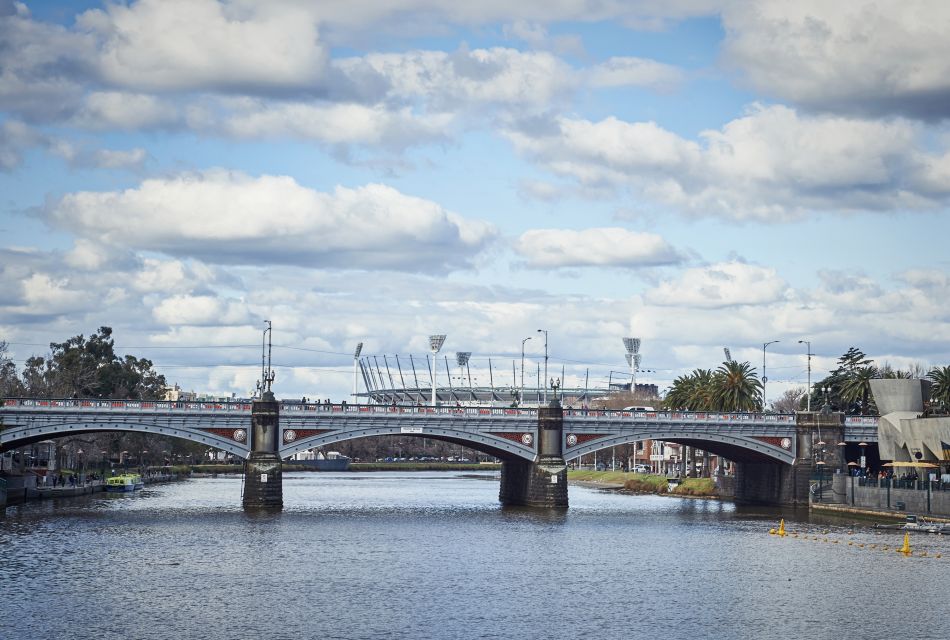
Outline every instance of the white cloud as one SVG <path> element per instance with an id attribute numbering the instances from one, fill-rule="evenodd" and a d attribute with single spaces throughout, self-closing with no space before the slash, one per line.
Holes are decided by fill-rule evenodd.
<path id="1" fill-rule="evenodd" d="M 950 199 L 950 186 L 939 178 L 950 166 L 946 156 L 924 152 L 920 127 L 907 120 L 876 121 L 842 117 L 801 115 L 788 107 L 753 105 L 746 114 L 715 131 L 702 131 L 703 145 L 683 138 L 650 122 L 626 122 L 610 117 L 598 122 L 560 117 L 549 129 L 511 127 L 506 133 L 517 149 L 554 173 L 578 181 L 582 186 L 631 190 L 648 199 L 695 215 L 772 221 L 794 219 L 812 211 L 927 209 L 942 205 Z"/>
<path id="2" fill-rule="evenodd" d="M 70 121 L 78 127 L 92 129 L 109 129 L 134 130 L 173 125 L 178 121 L 179 117 L 175 106 L 154 96 L 146 94 L 109 91 L 111 92 L 93 92 L 86 96 L 80 109 Z"/>
<path id="3" fill-rule="evenodd" d="M 812 107 L 853 113 L 896 114 L 931 119 L 950 118 L 950 5 L 942 0 L 910 0 L 899 2 L 799 0 L 792 2 L 769 0 L 751 5 L 742 3 L 725 3 L 722 20 L 727 34 L 724 49 L 726 60 L 739 68 L 756 88 L 783 99 Z"/>
<path id="4" fill-rule="evenodd" d="M 676 279 L 664 281 L 643 295 L 645 302 L 662 307 L 674 306 L 678 307 L 718 309 L 743 305 L 760 305 L 781 301 L 788 290 L 788 286 L 773 269 L 737 262 L 728 262 L 701 267 L 685 269 Z"/>
<path id="5" fill-rule="evenodd" d="M 99 42 L 97 66 L 102 79 L 116 86 L 162 91 L 175 90 L 273 91 L 304 90 L 312 87 L 323 77 L 328 53 L 319 39 L 316 21 L 307 12 L 288 3 L 224 3 L 213 0 L 140 0 L 132 5 L 110 4 L 103 10 L 89 10 L 77 18 L 78 29 L 95 36 Z"/>
<path id="6" fill-rule="evenodd" d="M 447 137 L 449 127 L 452 121 L 451 115 L 439 114 L 428 116 L 416 116 L 409 108 L 389 109 L 380 105 L 369 107 L 357 104 L 331 104 L 283 103 L 273 104 L 256 100 L 234 100 L 227 103 L 233 110 L 226 116 L 208 119 L 207 128 L 215 129 L 227 136 L 243 138 L 272 137 L 305 138 L 332 145 L 343 144 L 369 145 L 400 150 L 410 146 Z M 196 120 L 191 124 L 195 129 L 204 128 Z"/>
<path id="7" fill-rule="evenodd" d="M 670 89 L 681 83 L 683 79 L 683 73 L 679 68 L 648 59 L 632 57 L 612 57 L 605 62 L 595 66 L 585 73 L 589 78 L 589 85 L 595 88 L 627 86 L 650 86 L 662 89 Z"/>
<path id="8" fill-rule="evenodd" d="M 282 176 L 251 177 L 237 172 L 212 171 L 166 179 L 148 179 L 137 188 L 119 192 L 81 192 L 69 194 L 47 205 L 43 215 L 51 224 L 109 245 L 162 252 L 175 256 L 189 256 L 220 263 L 290 264 L 339 269 L 390 269 L 412 271 L 449 271 L 468 267 L 473 257 L 493 240 L 496 233 L 491 225 L 446 211 L 434 202 L 408 196 L 384 185 L 372 184 L 354 190 L 338 186 L 333 193 L 321 193 L 301 186 L 291 178 Z"/>
<path id="9" fill-rule="evenodd" d="M 515 250 L 527 260 L 527 266 L 533 268 L 547 268 L 592 266 L 633 268 L 674 264 L 682 260 L 678 252 L 659 236 L 654 234 L 633 232 L 622 228 L 589 228 L 582 230 L 558 229 L 535 229 L 523 233 L 515 244 Z"/>
<path id="10" fill-rule="evenodd" d="M 201 325 L 218 327 L 228 325 L 239 325 L 250 324 L 252 319 L 246 304 L 241 301 L 233 300 L 226 300 L 210 295 L 174 295 L 163 299 L 153 308 L 153 315 L 156 321 L 172 326 L 181 325 Z"/>

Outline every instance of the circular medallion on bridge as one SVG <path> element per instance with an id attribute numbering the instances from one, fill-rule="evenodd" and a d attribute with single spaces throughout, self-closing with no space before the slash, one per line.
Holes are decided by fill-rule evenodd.
<path id="1" fill-rule="evenodd" d="M 577 444 L 578 440 L 577 436 L 574 434 L 569 434 L 567 437 L 566 441 L 568 446 L 574 446 Z"/>
<path id="2" fill-rule="evenodd" d="M 533 443 L 533 435 L 529 433 L 526 433 L 521 436 L 521 440 L 524 445 L 529 446 Z"/>
<path id="3" fill-rule="evenodd" d="M 788 450 L 791 448 L 792 443 L 791 439 L 786 437 L 787 438 L 782 438 L 781 442 L 780 443 L 782 448 Z"/>
<path id="4" fill-rule="evenodd" d="M 296 431 L 289 429 L 284 432 L 284 441 L 288 443 L 293 442 L 297 437 Z"/>
<path id="5" fill-rule="evenodd" d="M 234 441 L 243 442 L 246 440 L 246 431 L 243 429 L 237 429 L 232 433 Z"/>

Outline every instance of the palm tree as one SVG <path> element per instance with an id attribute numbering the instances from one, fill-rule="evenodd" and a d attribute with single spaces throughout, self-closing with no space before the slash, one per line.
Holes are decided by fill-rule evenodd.
<path id="1" fill-rule="evenodd" d="M 694 411 L 712 410 L 712 387 L 713 373 L 707 369 L 696 369 L 689 374 L 680 376 L 674 380 L 664 400 L 664 406 L 669 409 L 674 409 Z"/>
<path id="2" fill-rule="evenodd" d="M 849 405 L 859 401 L 862 415 L 868 415 L 870 407 L 870 381 L 880 376 L 878 369 L 872 365 L 865 365 L 854 370 L 843 382 L 840 391 L 840 396 L 843 401 Z"/>
<path id="3" fill-rule="evenodd" d="M 735 361 L 731 361 L 722 363 L 713 376 L 713 391 L 712 398 L 716 409 L 724 411 L 754 411 L 761 410 L 762 404 L 762 386 L 752 366 L 747 362 L 740 363 Z"/>
<path id="4" fill-rule="evenodd" d="M 945 409 L 950 408 L 950 366 L 934 367 L 926 376 L 933 384 L 931 391 L 931 398 L 933 402 L 942 405 Z"/>

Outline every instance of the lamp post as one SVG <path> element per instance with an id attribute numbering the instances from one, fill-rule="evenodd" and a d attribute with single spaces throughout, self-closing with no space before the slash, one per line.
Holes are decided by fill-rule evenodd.
<path id="1" fill-rule="evenodd" d="M 434 335 L 430 335 L 429 340 L 430 350 L 432 353 L 432 399 L 431 403 L 433 407 L 437 406 L 436 380 L 437 368 L 437 360 L 436 356 L 442 347 L 446 338 L 446 334 L 438 334 Z"/>
<path id="2" fill-rule="evenodd" d="M 809 413 L 810 411 L 811 383 L 811 358 L 812 354 L 811 349 L 811 342 L 807 340 L 798 340 L 798 344 L 806 344 L 807 348 L 807 386 L 806 405 L 806 409 Z"/>
<path id="3" fill-rule="evenodd" d="M 363 348 L 363 342 L 359 342 L 355 348 L 353 360 L 353 391 L 352 398 L 353 404 L 357 404 L 357 391 L 358 387 L 357 380 L 357 367 L 362 348 Z"/>
<path id="4" fill-rule="evenodd" d="M 860 450 L 861 448 L 860 466 L 862 470 L 866 468 L 866 462 L 865 449 L 869 444 L 863 441 L 859 443 Z"/>
<path id="5" fill-rule="evenodd" d="M 538 329 L 537 332 L 544 334 L 545 341 L 544 376 L 543 380 L 548 380 L 548 331 L 543 329 Z M 547 399 L 547 385 L 545 385 L 543 396 L 543 401 L 546 405 Z"/>
<path id="6" fill-rule="evenodd" d="M 520 401 L 523 401 L 524 395 L 524 374 L 525 352 L 525 343 L 532 338 L 530 336 L 525 338 L 521 342 L 521 394 Z"/>
<path id="7" fill-rule="evenodd" d="M 460 369 L 460 386 L 462 386 L 464 379 L 464 374 L 467 369 L 470 358 L 472 354 L 471 352 L 456 352 L 456 357 L 457 363 Z M 469 372 L 468 380 L 471 399 L 474 400 L 475 396 L 472 388 L 471 377 Z"/>
<path id="8" fill-rule="evenodd" d="M 764 342 L 762 347 L 763 353 L 762 381 L 763 401 L 763 411 L 765 410 L 766 394 L 766 384 L 768 380 L 766 374 L 766 349 L 769 345 L 780 342 L 779 340 L 774 340 L 772 341 Z"/>

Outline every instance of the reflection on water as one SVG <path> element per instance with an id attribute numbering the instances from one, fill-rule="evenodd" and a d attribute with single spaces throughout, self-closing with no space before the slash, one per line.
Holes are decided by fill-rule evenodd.
<path id="1" fill-rule="evenodd" d="M 738 508 L 727 502 L 622 495 L 571 486 L 571 508 L 565 512 L 500 507 L 497 482 L 448 473 L 347 473 L 284 475 L 284 512 L 247 514 L 240 509 L 241 478 L 217 477 L 152 487 L 132 495 L 97 495 L 55 502 L 39 502 L 8 509 L 0 524 L 0 600 L 15 622 L 0 632 L 2 638 L 257 638 L 576 638 L 581 636 L 639 638 L 824 638 L 833 636 L 943 638 L 944 583 L 950 572 L 950 539 L 915 535 L 913 545 L 930 557 L 904 557 L 891 551 L 902 535 L 841 519 L 809 519 L 807 512 Z M 798 537 L 779 539 L 766 533 L 782 516 Z"/>

